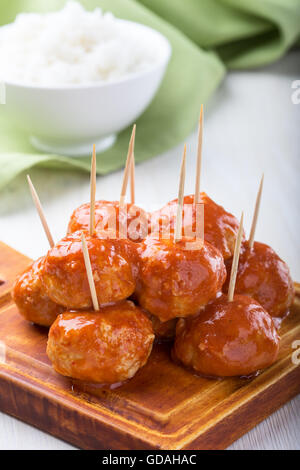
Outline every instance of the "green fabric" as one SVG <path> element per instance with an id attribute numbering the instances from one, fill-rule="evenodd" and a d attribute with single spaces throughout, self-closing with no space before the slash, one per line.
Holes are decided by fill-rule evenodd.
<path id="1" fill-rule="evenodd" d="M 143 161 L 165 151 L 183 141 L 195 127 L 201 102 L 205 103 L 221 81 L 227 68 L 249 68 L 263 65 L 278 59 L 293 45 L 299 43 L 300 31 L 300 0 L 103 0 L 82 0 L 81 3 L 88 9 L 93 9 L 98 6 L 111 11 L 117 16 L 146 24 L 162 32 L 172 42 L 173 54 L 164 81 L 153 102 L 137 122 L 136 161 Z M 5 105 L 0 105 L 0 190 L 19 173 L 37 164 L 44 167 L 62 169 L 75 168 L 89 172 L 90 164 L 90 157 L 76 158 L 39 154 L 31 146 L 26 135 L 14 128 L 5 115 Z M 61 8 L 66 0 L 0 0 L 0 24 L 5 24 L 14 20 L 16 14 L 22 11 L 48 11 Z M 123 167 L 130 135 L 130 128 L 119 135 L 116 144 L 97 158 L 97 170 L 99 174 L 104 174 Z"/>

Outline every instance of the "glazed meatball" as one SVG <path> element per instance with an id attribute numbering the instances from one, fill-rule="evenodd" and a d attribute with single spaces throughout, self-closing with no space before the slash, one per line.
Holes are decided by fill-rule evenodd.
<path id="1" fill-rule="evenodd" d="M 163 322 L 176 317 L 184 317 L 197 313 L 201 307 L 214 298 L 221 289 L 226 277 L 226 271 L 222 255 L 219 251 L 207 242 L 198 241 L 185 237 L 176 243 L 173 237 L 169 239 L 160 239 L 155 233 L 146 237 L 139 247 L 140 266 L 136 290 L 136 294 L 139 304 L 145 309 L 156 316 Z"/>
<path id="2" fill-rule="evenodd" d="M 41 270 L 45 259 L 42 257 L 30 265 L 22 274 L 18 276 L 14 284 L 12 292 L 12 297 L 17 306 L 20 313 L 25 319 L 39 325 L 48 327 L 53 323 L 57 316 L 64 311 L 63 307 L 53 302 L 48 296 L 41 282 L 40 277 Z"/>
<path id="3" fill-rule="evenodd" d="M 235 295 L 232 302 L 228 302 L 226 296 L 222 296 L 206 306 L 204 310 L 197 316 L 189 319 L 180 319 L 177 324 L 176 335 L 173 352 L 173 357 L 198 373 L 207 376 L 216 376 L 220 377 L 233 376 L 247 376 L 274 363 L 277 357 L 279 348 L 279 337 L 272 318 L 260 304 L 250 297 L 242 295 Z"/>
<path id="4" fill-rule="evenodd" d="M 273 317 L 282 317 L 286 315 L 293 302 L 294 296 L 294 285 L 290 275 L 289 269 L 285 262 L 281 260 L 271 247 L 259 242 L 254 242 L 252 250 L 246 242 L 241 253 L 239 263 L 236 282 L 235 292 L 241 294 L 245 294 L 249 295 L 258 301 L 268 312 Z M 224 287 L 225 292 L 228 288 L 228 282 Z M 227 268 L 229 272 L 231 268 L 231 263 Z"/>
<path id="5" fill-rule="evenodd" d="M 139 242 L 144 239 L 148 232 L 148 213 L 134 204 L 125 204 L 121 211 L 119 201 L 108 201 L 100 200 L 95 202 L 95 222 L 96 230 L 105 230 L 109 229 L 115 233 L 115 238 L 127 238 L 134 242 Z M 68 234 L 72 233 L 78 230 L 88 230 L 90 219 L 90 204 L 88 203 L 80 206 L 73 212 L 68 225 Z"/>
<path id="6" fill-rule="evenodd" d="M 50 329 L 47 347 L 47 353 L 56 371 L 62 375 L 89 382 L 104 384 L 112 384 L 124 381 L 134 376 L 138 370 L 145 364 L 151 352 L 154 337 L 151 322 L 145 314 L 130 301 L 126 301 L 117 305 L 106 307 L 96 312 L 67 312 L 59 316 Z"/>
<path id="7" fill-rule="evenodd" d="M 224 208 L 217 204 L 203 192 L 200 194 L 200 203 L 204 204 L 204 239 L 216 248 L 220 250 L 225 260 L 233 257 L 235 242 L 239 227 L 239 221 L 231 214 L 226 212 Z M 153 213 L 151 218 L 152 224 L 155 228 L 162 227 L 167 231 L 169 224 L 171 230 L 175 228 L 178 200 L 176 199 L 167 204 L 161 209 Z M 183 219 L 183 234 L 187 236 L 193 236 L 196 232 L 196 208 L 193 195 L 184 196 Z"/>
<path id="8" fill-rule="evenodd" d="M 68 308 L 81 309 L 92 308 L 92 302 L 82 249 L 81 232 L 74 232 L 63 239 L 48 251 L 41 274 L 41 279 L 47 293 L 52 300 Z M 98 233 L 92 237 L 87 233 L 85 233 L 99 305 L 103 305 L 123 300 L 130 296 L 134 292 L 136 271 L 128 250 L 124 248 L 127 244 L 127 240 L 119 240 L 107 238 L 102 238 L 102 234 Z"/>

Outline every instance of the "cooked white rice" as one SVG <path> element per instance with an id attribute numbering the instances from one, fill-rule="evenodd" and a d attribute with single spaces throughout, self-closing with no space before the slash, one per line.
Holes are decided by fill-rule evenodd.
<path id="1" fill-rule="evenodd" d="M 110 82 L 147 69 L 157 62 L 160 57 L 160 51 L 153 39 L 143 32 L 137 32 L 131 29 L 129 25 L 117 19 L 110 13 L 104 13 L 98 8 L 91 12 L 86 11 L 80 4 L 74 1 L 69 1 L 61 11 L 45 14 L 29 13 L 19 14 L 14 22 L 0 30 L 0 80 L 36 85 L 49 86 L 56 86 L 105 82 Z"/>

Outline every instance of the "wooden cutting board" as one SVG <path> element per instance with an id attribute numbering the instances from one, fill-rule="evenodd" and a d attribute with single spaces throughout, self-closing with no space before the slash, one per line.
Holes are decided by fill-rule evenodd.
<path id="1" fill-rule="evenodd" d="M 210 380 L 196 376 L 170 361 L 170 348 L 167 344 L 155 346 L 147 365 L 139 371 L 133 379 L 119 388 L 112 390 L 105 390 L 77 384 L 55 373 L 46 355 L 47 330 L 27 323 L 19 314 L 10 297 L 10 292 L 15 276 L 25 268 L 30 260 L 26 257 L 0 242 L 0 406 L 1 410 L 81 448 L 90 449 L 223 449 L 273 412 L 300 391 L 300 367 L 293 364 L 291 357 L 293 352 L 292 343 L 300 338 L 300 302 L 297 296 L 291 314 L 284 322 L 281 331 L 282 338 L 279 359 L 274 365 L 255 378 L 248 380 L 237 378 Z"/>

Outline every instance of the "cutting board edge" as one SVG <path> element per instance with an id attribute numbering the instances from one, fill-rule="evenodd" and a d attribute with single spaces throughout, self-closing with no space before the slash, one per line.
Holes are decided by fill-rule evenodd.
<path id="1" fill-rule="evenodd" d="M 108 449 L 104 443 L 108 441 L 106 432 L 111 433 L 109 449 L 126 450 L 141 449 L 150 449 L 173 450 L 179 449 L 194 450 L 202 450 L 224 449 L 286 403 L 300 392 L 300 366 L 295 367 L 255 395 L 254 399 L 243 402 L 236 409 L 205 429 L 201 427 L 198 433 L 194 432 L 190 439 L 186 438 L 176 439 L 169 434 L 160 433 L 161 442 L 154 438 L 155 432 L 150 430 L 147 438 L 138 437 L 134 424 L 125 431 L 115 423 L 107 423 L 107 415 L 103 418 L 100 409 L 98 417 L 81 408 L 76 409 L 76 403 L 67 402 L 63 403 L 63 397 L 51 396 L 51 389 L 43 394 L 42 386 L 22 381 L 22 372 L 15 372 L 11 374 L 8 367 L 4 368 L 0 366 L 0 410 L 52 435 L 81 448 L 91 450 Z M 79 428 L 88 429 L 93 422 L 94 431 L 92 436 L 88 433 L 78 434 L 67 429 L 67 436 L 65 428 L 60 428 L 61 418 L 61 413 L 68 413 L 67 422 L 73 421 L 73 427 L 77 432 Z M 236 425 L 237 415 L 240 422 L 243 417 L 251 418 L 248 422 L 243 419 L 243 430 L 241 434 L 241 427 Z M 18 406 L 16 396 L 22 397 L 22 403 Z M 263 401 L 263 405 L 257 413 L 257 404 Z M 99 435 L 105 435 L 103 442 L 96 437 Z M 48 418 L 43 422 L 42 417 Z M 287 382 L 293 386 L 286 386 Z M 298 383 L 294 378 L 299 378 Z M 34 401 L 35 407 L 31 408 Z M 116 443 L 113 447 L 112 442 Z"/>

